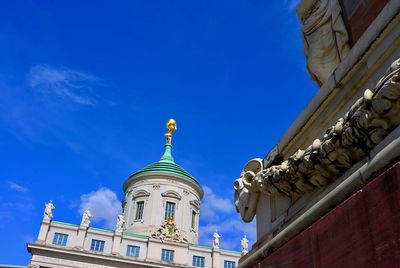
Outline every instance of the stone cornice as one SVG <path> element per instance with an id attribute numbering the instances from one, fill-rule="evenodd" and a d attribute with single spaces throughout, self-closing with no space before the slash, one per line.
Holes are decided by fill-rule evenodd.
<path id="1" fill-rule="evenodd" d="M 235 204 L 244 221 L 251 221 L 255 214 L 255 206 L 258 200 L 257 195 L 261 193 L 269 195 L 279 192 L 295 200 L 300 196 L 315 189 L 324 187 L 339 176 L 364 157 L 397 126 L 400 124 L 400 59 L 397 59 L 390 67 L 386 74 L 378 83 L 373 90 L 366 89 L 363 97 L 357 100 L 343 118 L 338 119 L 334 125 L 326 130 L 325 135 L 320 139 L 316 139 L 306 150 L 299 150 L 285 161 L 278 165 L 264 168 L 261 159 L 251 160 L 244 168 L 239 179 L 235 180 Z"/>

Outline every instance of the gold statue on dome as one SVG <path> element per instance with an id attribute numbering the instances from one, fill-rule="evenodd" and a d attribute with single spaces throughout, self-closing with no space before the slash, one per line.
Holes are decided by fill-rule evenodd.
<path id="1" fill-rule="evenodd" d="M 168 132 L 163 135 L 166 137 L 167 141 L 166 143 L 169 144 L 171 144 L 172 137 L 172 133 L 177 130 L 177 125 L 175 120 L 173 119 L 169 119 L 166 124 L 166 126 L 168 130 Z"/>

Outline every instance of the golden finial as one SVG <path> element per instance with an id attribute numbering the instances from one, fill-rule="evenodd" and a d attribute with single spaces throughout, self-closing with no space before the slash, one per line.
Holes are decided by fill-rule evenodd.
<path id="1" fill-rule="evenodd" d="M 168 130 L 168 132 L 163 135 L 167 138 L 166 144 L 171 144 L 172 137 L 172 133 L 176 130 L 177 130 L 177 125 L 175 120 L 174 119 L 170 119 L 166 122 L 166 126 Z"/>

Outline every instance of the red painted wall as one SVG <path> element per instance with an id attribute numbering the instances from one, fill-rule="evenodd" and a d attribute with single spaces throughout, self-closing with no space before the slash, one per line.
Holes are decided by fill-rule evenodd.
<path id="1" fill-rule="evenodd" d="M 343 11 L 343 15 L 345 22 L 347 28 L 350 36 L 350 40 L 351 44 L 355 44 L 368 27 L 375 19 L 384 7 L 390 0 L 339 0 Z"/>
<path id="2" fill-rule="evenodd" d="M 254 267 L 293 268 L 337 268 L 366 268 L 370 267 L 377 268 L 383 268 L 400 267 L 400 161 L 385 172 L 374 179 L 361 190 L 357 192 L 321 218 L 308 228 L 289 241 Z"/>

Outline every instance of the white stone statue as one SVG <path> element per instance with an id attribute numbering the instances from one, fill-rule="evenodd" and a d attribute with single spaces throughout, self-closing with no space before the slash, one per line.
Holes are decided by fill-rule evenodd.
<path id="1" fill-rule="evenodd" d="M 50 200 L 49 203 L 45 203 L 44 217 L 43 219 L 47 220 L 51 220 L 53 217 L 52 211 L 56 208 L 55 207 L 52 202 L 52 200 Z"/>
<path id="2" fill-rule="evenodd" d="M 82 217 L 81 226 L 88 227 L 89 227 L 90 221 L 90 220 L 92 216 L 90 209 L 88 209 L 90 208 L 86 209 L 83 213 Z"/>
<path id="3" fill-rule="evenodd" d="M 221 237 L 218 233 L 216 229 L 213 235 L 213 248 L 219 248 L 219 240 Z"/>
<path id="4" fill-rule="evenodd" d="M 307 63 L 307 68 L 313 80 L 320 86 L 327 81 L 330 76 L 349 51 L 348 34 L 341 15 L 342 11 L 338 0 L 301 0 L 297 7 L 297 13 L 301 23 L 303 38 L 303 45 Z"/>
<path id="5" fill-rule="evenodd" d="M 242 254 L 243 255 L 247 254 L 248 252 L 248 244 L 249 240 L 247 238 L 245 234 L 244 236 L 241 240 Z"/>
<path id="6" fill-rule="evenodd" d="M 118 214 L 120 215 L 117 215 L 117 219 L 116 230 L 114 231 L 118 232 L 122 232 L 123 230 L 123 229 L 125 222 L 124 218 L 122 214 Z"/>

